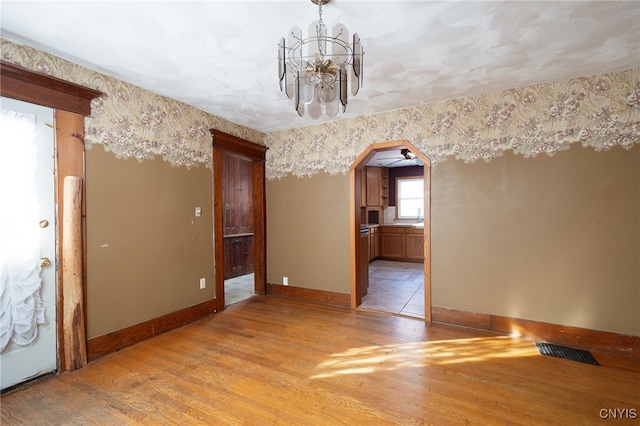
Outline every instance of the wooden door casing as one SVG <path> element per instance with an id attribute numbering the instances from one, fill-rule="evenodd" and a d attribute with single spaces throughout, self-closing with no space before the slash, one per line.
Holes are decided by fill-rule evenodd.
<path id="1" fill-rule="evenodd" d="M 431 201 L 430 188 L 431 164 L 429 159 L 416 147 L 406 140 L 396 140 L 387 142 L 371 144 L 365 148 L 358 158 L 350 166 L 349 180 L 350 190 L 350 255 L 351 307 L 355 308 L 362 303 L 361 290 L 364 274 L 359 266 L 359 261 L 361 248 L 359 243 L 360 233 L 360 228 L 364 220 L 361 207 L 364 203 L 362 199 L 366 194 L 362 186 L 367 184 L 363 174 L 367 173 L 362 171 L 377 152 L 387 151 L 391 149 L 406 148 L 415 154 L 424 163 L 424 207 L 423 211 L 424 223 L 423 233 L 424 273 L 424 289 L 425 321 L 430 322 L 432 318 L 431 285 L 431 266 L 430 262 L 431 256 L 430 244 L 431 238 L 430 221 Z M 382 240 L 383 236 L 381 231 L 380 236 L 380 248 L 382 253 L 384 244 Z"/>
<path id="2" fill-rule="evenodd" d="M 224 159 L 225 154 L 230 154 L 247 162 L 247 168 L 251 173 L 251 218 L 253 238 L 253 250 L 252 255 L 254 272 L 255 294 L 265 294 L 266 290 L 266 209 L 265 186 L 265 163 L 267 147 L 243 139 L 220 131 L 216 129 L 209 129 L 212 135 L 213 151 L 213 203 L 214 261 L 214 271 L 216 291 L 216 311 L 223 311 L 225 306 L 224 293 L 224 237 L 225 233 L 224 220 L 223 182 L 225 170 Z"/>

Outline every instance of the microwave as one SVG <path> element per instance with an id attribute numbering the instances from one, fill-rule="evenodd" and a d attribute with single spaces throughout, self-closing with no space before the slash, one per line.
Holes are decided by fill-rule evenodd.
<path id="1" fill-rule="evenodd" d="M 367 219 L 367 224 L 380 224 L 381 212 L 382 211 L 378 208 L 367 208 L 367 214 L 366 221 Z"/>

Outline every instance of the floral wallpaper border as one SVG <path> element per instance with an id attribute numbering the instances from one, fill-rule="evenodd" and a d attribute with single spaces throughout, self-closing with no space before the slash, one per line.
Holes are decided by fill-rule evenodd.
<path id="1" fill-rule="evenodd" d="M 191 167 L 203 164 L 212 167 L 211 127 L 268 147 L 266 168 L 267 180 L 279 179 L 288 175 L 310 176 L 322 171 L 332 174 L 347 173 L 351 164 L 369 144 L 397 140 L 408 140 L 436 164 L 450 157 L 470 162 L 498 157 L 507 150 L 529 157 L 566 150 L 575 143 L 598 150 L 606 150 L 618 145 L 627 149 L 640 142 L 640 68 L 566 80 L 422 105 L 404 109 L 265 134 L 205 112 L 32 48 L 16 44 L 0 38 L 0 50 L 2 60 L 102 91 L 104 95 L 92 102 L 92 116 L 85 120 L 85 142 L 88 149 L 93 144 L 100 144 L 120 158 L 136 158 L 141 161 L 159 156 L 173 165 Z"/>
<path id="2" fill-rule="evenodd" d="M 640 142 L 640 67 L 629 70 L 566 80 L 423 105 L 405 109 L 267 134 L 264 142 L 270 148 L 267 152 L 267 179 L 278 179 L 288 175 L 309 176 L 323 170 L 331 174 L 346 173 L 353 162 L 369 144 L 406 139 L 429 157 L 433 165 L 450 157 L 470 162 L 482 159 L 488 161 L 508 150 L 529 157 L 566 150 L 574 143 L 600 151 L 619 145 L 627 149 Z"/>

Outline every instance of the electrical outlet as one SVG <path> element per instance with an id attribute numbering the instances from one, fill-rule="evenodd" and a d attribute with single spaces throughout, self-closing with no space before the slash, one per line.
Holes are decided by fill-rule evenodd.
<path id="1" fill-rule="evenodd" d="M 199 285 L 200 283 L 200 289 L 205 289 L 206 287 L 206 278 L 200 278 Z"/>
<path id="2" fill-rule="evenodd" d="M 288 286 L 288 277 L 284 276 L 283 278 L 283 282 L 282 280 L 284 286 Z"/>

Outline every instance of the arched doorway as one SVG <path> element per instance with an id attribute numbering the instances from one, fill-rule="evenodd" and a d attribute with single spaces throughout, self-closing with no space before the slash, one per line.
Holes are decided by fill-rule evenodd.
<path id="1" fill-rule="evenodd" d="M 361 237 L 362 216 L 360 211 L 362 203 L 363 174 L 362 170 L 370 159 L 378 152 L 396 150 L 407 147 L 424 165 L 424 225 L 424 304 L 425 308 L 424 317 L 427 322 L 431 322 L 431 285 L 430 260 L 430 160 L 414 146 L 406 140 L 400 140 L 369 145 L 364 151 L 354 162 L 350 168 L 350 226 L 351 236 L 350 240 L 351 286 L 351 307 L 355 308 L 362 303 L 363 287 L 366 278 L 364 274 L 369 273 L 362 265 L 363 247 L 360 243 Z"/>

